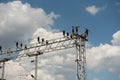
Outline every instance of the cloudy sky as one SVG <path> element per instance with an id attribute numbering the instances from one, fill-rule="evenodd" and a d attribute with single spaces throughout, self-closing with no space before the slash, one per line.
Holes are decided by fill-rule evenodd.
<path id="1" fill-rule="evenodd" d="M 90 31 L 88 38 L 88 43 L 86 51 L 87 57 L 87 80 L 120 80 L 120 61 L 119 63 L 120 57 L 120 1 L 118 0 L 91 0 L 93 1 L 87 0 L 71 0 L 67 1 L 63 0 L 53 0 L 49 1 L 45 0 L 17 0 L 19 1 L 11 0 L 0 0 L 0 45 L 2 45 L 4 49 L 15 46 L 15 42 L 17 41 L 21 42 L 25 44 L 29 44 L 30 40 L 32 42 L 36 41 L 34 39 L 38 36 L 44 37 L 45 39 L 49 39 L 61 36 L 61 32 L 63 29 L 69 32 L 71 32 L 71 26 L 75 26 L 79 25 L 80 27 L 79 33 L 83 33 L 85 28 L 88 28 Z M 43 56 L 39 56 L 39 64 L 38 76 L 39 80 L 74 80 L 76 79 L 75 70 L 75 60 L 74 49 L 70 49 L 70 50 L 61 51 L 42 55 Z M 15 61 L 10 61 L 6 63 L 6 71 L 5 75 L 6 79 L 13 80 L 33 80 L 30 75 L 35 73 L 34 72 L 34 68 L 33 63 L 30 62 L 35 58 L 22 58 Z"/>

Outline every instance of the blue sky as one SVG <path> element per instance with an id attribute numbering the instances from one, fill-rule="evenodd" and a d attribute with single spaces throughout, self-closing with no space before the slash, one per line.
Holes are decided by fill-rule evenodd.
<path id="1" fill-rule="evenodd" d="M 73 24 L 74 26 L 78 25 L 82 28 L 86 28 L 86 27 L 90 29 L 90 33 L 89 40 L 91 42 L 95 44 L 93 45 L 99 45 L 99 43 L 105 42 L 110 43 L 110 41 L 112 38 L 112 36 L 111 35 L 120 29 L 120 7 L 119 0 L 92 0 L 94 1 L 88 0 L 74 0 L 76 1 L 71 0 L 67 1 L 68 0 L 53 0 L 49 1 L 45 0 L 20 0 L 24 3 L 28 3 L 34 8 L 42 8 L 44 9 L 46 13 L 51 13 L 49 12 L 54 11 L 55 13 L 60 15 L 61 17 L 55 21 L 55 24 L 51 27 L 56 28 L 61 30 L 65 29 L 66 30 L 72 31 L 70 29 Z M 102 9 L 95 14 L 96 15 L 92 15 L 84 9 L 89 6 L 93 6 L 93 4 L 96 8 L 100 8 Z M 14 1 L 12 0 L 0 0 L 0 2 L 5 2 Z M 97 40 L 95 39 L 96 37 L 97 39 Z"/>
<path id="2" fill-rule="evenodd" d="M 82 34 L 87 27 L 90 31 L 88 38 L 89 42 L 92 47 L 89 50 L 88 48 L 88 53 L 91 53 L 91 55 L 93 58 L 93 59 L 89 58 L 87 59 L 91 62 L 88 62 L 88 67 L 89 65 L 90 64 L 95 66 L 90 66 L 90 69 L 88 69 L 87 76 L 87 80 L 119 80 L 120 78 L 120 70 L 118 70 L 120 65 L 118 65 L 119 63 L 120 54 L 118 54 L 120 51 L 120 50 L 118 50 L 120 47 L 120 39 L 117 38 L 120 38 L 120 37 L 117 32 L 120 31 L 120 0 L 48 0 L 21 0 L 21 3 L 14 3 L 12 4 L 18 4 L 20 7 L 25 4 L 25 6 L 27 6 L 28 10 L 35 11 L 36 15 L 38 12 L 36 10 L 42 8 L 40 9 L 45 10 L 40 12 L 44 13 L 46 13 L 41 15 L 48 21 L 42 21 L 48 26 L 44 28 L 48 28 L 49 25 L 54 31 L 54 29 L 58 29 L 60 31 L 65 30 L 69 32 L 71 32 L 71 26 L 80 26 L 80 31 Z M 13 22 L 11 21 L 15 18 L 19 20 L 19 15 L 15 15 L 17 14 L 21 14 L 22 10 L 18 8 L 18 13 L 14 14 L 15 13 L 13 10 L 13 16 L 16 16 L 13 18 L 9 17 L 9 15 L 5 12 L 8 10 L 12 10 L 11 7 L 12 6 L 6 3 L 12 2 L 11 3 L 15 1 L 13 0 L 0 0 L 0 4 L 4 3 L 4 5 L 0 5 L 1 7 L 6 6 L 6 5 L 10 7 L 4 7 L 5 11 L 1 8 L 0 11 L 0 18 L 2 18 L 1 14 L 5 16 L 2 12 L 6 14 L 8 16 L 7 19 L 10 20 L 8 25 L 12 26 L 13 25 L 17 26 L 17 27 L 14 27 L 18 32 L 17 31 L 13 31 L 5 30 L 5 31 L 9 33 L 5 33 L 0 30 L 1 31 L 0 36 L 1 40 L 0 44 L 7 46 L 7 44 L 4 44 L 2 43 L 10 43 L 4 40 L 9 38 L 6 37 L 14 36 L 12 35 L 17 34 L 17 37 L 15 36 L 10 39 L 10 41 L 16 40 L 18 39 L 23 40 L 27 39 L 28 40 L 35 31 L 37 28 L 31 27 L 29 28 L 32 28 L 27 31 L 26 30 L 30 27 L 27 27 L 25 26 L 30 26 L 31 24 L 30 25 L 24 24 L 26 23 L 19 21 L 21 22 L 20 25 L 24 26 L 26 27 L 25 29 L 23 32 L 25 36 L 20 36 L 23 35 L 23 34 L 19 32 L 19 31 L 19 27 L 16 21 L 16 24 L 11 23 Z M 41 19 L 35 19 L 38 18 L 36 17 L 41 18 L 41 16 L 35 16 L 35 18 L 32 16 L 34 20 L 38 20 L 38 24 Z M 45 17 L 52 13 L 50 12 L 54 12 L 52 18 L 47 18 Z M 72 78 L 75 78 L 75 75 L 68 77 L 69 80 L 75 80 Z M 113 65 L 112 64 L 106 64 L 110 61 L 116 64 Z M 29 15 L 28 16 L 32 14 L 32 12 L 28 12 L 25 16 Z M 42 31 L 47 33 L 48 32 L 42 29 L 38 29 L 38 30 Z M 96 65 L 90 63 L 94 63 L 91 61 L 96 61 Z M 116 45 L 115 41 L 117 40 L 119 45 Z M 39 25 L 39 26 L 43 25 L 41 21 Z M 6 23 L 5 25 L 6 29 L 8 28 Z M 21 32 L 24 28 L 20 28 L 20 30 Z M 110 49 L 113 49 L 114 52 L 110 51 Z M 0 27 L 4 30 L 3 28 L 4 26 L 1 24 L 0 25 L 2 25 L 3 27 Z M 114 35 L 116 32 L 116 34 L 113 38 L 113 33 Z M 2 22 L 2 20 L 0 20 L 0 23 L 3 23 Z M 8 44 L 12 46 L 14 45 L 12 44 Z M 3 21 L 6 21 L 6 19 L 4 20 L 3 18 Z M 33 31 L 31 33 L 28 31 Z M 29 5 L 26 5 L 26 3 L 29 4 Z M 114 56 L 113 53 L 116 53 Z M 30 19 L 32 18 L 27 17 Z M 99 54 L 100 52 L 101 51 L 101 54 Z M 55 17 L 56 15 L 57 17 L 57 18 Z M 113 42 L 110 41 L 113 40 Z M 102 51 L 100 50 L 103 50 L 103 53 Z M 101 56 L 100 57 L 100 58 L 97 57 Z M 30 34 L 28 35 L 29 32 Z M 41 33 L 42 36 L 42 32 Z M 115 42 L 115 46 L 114 44 Z M 104 54 L 105 52 L 105 56 Z"/>
<path id="3" fill-rule="evenodd" d="M 37 0 L 35 1 L 31 0 L 27 0 L 22 2 L 26 2 L 26 1 L 31 4 L 31 6 L 36 8 L 40 7 L 44 9 L 45 11 L 45 12 L 49 13 L 49 12 L 53 11 L 57 14 L 61 15 L 61 17 L 57 20 L 56 21 L 54 26 L 52 27 L 56 28 L 61 29 L 59 30 L 65 29 L 70 31 L 71 26 L 74 25 L 74 26 L 78 25 L 82 28 L 86 27 L 90 29 L 90 35 L 89 39 L 91 43 L 92 42 L 97 45 L 102 42 L 110 42 L 111 38 L 112 39 L 111 35 L 116 32 L 116 31 L 120 29 L 120 14 L 119 9 L 120 11 L 120 5 L 116 5 L 119 0 L 98 0 L 100 1 L 93 0 L 95 1 L 87 0 L 74 0 L 76 1 L 71 0 L 67 1 L 68 0 L 59 0 L 61 1 L 55 0 L 48 1 L 46 0 Z M 94 5 L 99 8 L 105 8 L 94 15 L 92 15 L 85 10 L 86 9 L 84 8 Z M 97 40 L 95 39 L 96 37 L 97 39 Z"/>

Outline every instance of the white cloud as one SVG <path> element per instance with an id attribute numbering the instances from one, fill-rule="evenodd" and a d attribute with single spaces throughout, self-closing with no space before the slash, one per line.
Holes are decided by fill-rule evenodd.
<path id="1" fill-rule="evenodd" d="M 75 61 L 73 53 L 75 51 L 71 50 L 67 50 L 63 51 L 49 53 L 45 53 L 44 55 L 39 56 L 38 63 L 38 79 L 47 80 L 68 80 L 71 76 L 75 76 L 75 64 L 74 60 Z M 19 60 L 14 62 L 12 61 L 9 62 L 9 64 L 7 64 L 6 69 L 6 73 L 4 74 L 8 75 L 6 77 L 7 80 L 9 77 L 9 80 L 17 80 L 15 79 L 19 80 L 24 79 L 22 80 L 26 79 L 33 80 L 31 76 L 32 73 L 34 76 L 34 62 L 30 62 L 35 59 L 33 58 L 35 57 L 24 57 Z M 12 74 L 13 72 L 17 74 Z M 12 66 L 13 65 L 15 66 Z M 11 69 L 12 68 L 14 69 Z"/>
<path id="2" fill-rule="evenodd" d="M 46 38 L 44 39 L 49 40 L 53 38 L 58 38 L 64 35 L 61 34 L 63 33 L 56 30 L 49 30 L 42 28 L 38 28 L 35 32 L 34 34 L 33 32 L 33 38 L 35 41 L 31 41 L 33 42 L 38 41 L 36 40 L 34 39 L 37 39 L 38 35 L 40 38 Z"/>
<path id="3" fill-rule="evenodd" d="M 59 74 L 59 75 L 54 76 L 53 74 L 51 74 L 47 71 L 46 70 L 40 70 L 40 69 L 38 70 L 38 74 L 40 74 L 38 75 L 38 79 L 40 79 L 40 80 L 56 80 L 56 79 L 62 79 L 62 80 L 66 80 L 64 79 L 64 76 Z M 30 75 L 28 77 L 29 80 L 33 80 L 33 78 Z M 34 74 L 34 71 L 30 72 Z M 39 76 L 39 75 L 41 75 Z"/>
<path id="4" fill-rule="evenodd" d="M 12 45 L 14 44 L 10 44 L 14 41 L 18 41 L 22 42 L 27 39 L 32 37 L 32 42 L 34 42 L 37 40 L 33 38 L 36 38 L 39 34 L 39 36 L 44 38 L 47 39 L 55 38 L 56 34 L 58 38 L 61 33 L 56 30 L 51 28 L 51 27 L 49 26 L 54 25 L 54 19 L 58 18 L 60 16 L 58 15 L 57 15 L 53 12 L 46 14 L 46 12 L 41 8 L 33 8 L 27 3 L 24 4 L 19 1 L 12 1 L 14 2 L 4 3 L 0 3 L 0 36 L 1 42 L 0 40 L 0 45 L 3 45 L 5 48 L 8 43 L 8 47 L 14 46 Z M 33 60 L 33 58 L 21 58 L 23 59 L 18 59 L 17 62 L 10 61 L 6 66 L 5 78 L 11 80 L 25 80 L 29 78 L 31 79 L 29 80 L 34 80 L 30 77 L 30 73 L 34 74 L 33 73 L 34 68 L 34 64 L 30 63 L 31 60 Z M 64 75 L 55 71 L 61 66 L 56 66 L 55 65 L 55 70 L 52 67 L 43 67 L 49 65 L 62 64 L 62 57 L 56 56 L 53 57 L 55 58 L 45 59 L 43 58 L 41 61 L 43 63 L 38 65 L 42 66 L 43 70 L 39 69 L 38 72 L 38 74 L 42 75 L 42 78 L 41 76 L 37 76 L 40 78 L 44 80 L 65 80 Z M 55 59 L 56 62 L 49 64 L 50 62 L 48 61 L 52 61 L 52 63 Z M 53 72 L 49 70 L 53 69 Z M 59 59 L 59 60 L 57 59 L 58 57 Z M 22 63 L 22 67 L 21 65 Z M 63 67 L 62 69 L 64 69 Z M 57 74 L 55 73 L 57 72 Z"/>
<path id="5" fill-rule="evenodd" d="M 0 45 L 1 45 L 6 48 L 6 47 L 10 47 L 14 45 L 14 41 L 24 42 L 29 38 L 30 38 L 33 33 L 39 28 L 41 27 L 42 28 L 48 29 L 48 30 L 52 28 L 50 26 L 54 24 L 54 19 L 58 18 L 60 16 L 58 15 L 57 15 L 53 12 L 52 12 L 48 14 L 41 8 L 33 8 L 27 3 L 23 4 L 23 3 L 20 2 L 22 1 L 12 1 L 14 2 L 5 3 L 7 4 L 4 3 L 0 3 L 0 40 L 1 38 Z"/>
<path id="6" fill-rule="evenodd" d="M 39 56 L 39 58 L 38 63 L 39 61 L 38 67 L 39 65 L 38 73 L 38 77 L 39 79 L 48 80 L 68 80 L 71 76 L 75 76 L 75 55 L 73 53 L 76 51 L 73 49 L 68 49 L 70 50 L 57 52 L 47 53 L 43 55 Z M 119 64 L 120 52 L 120 46 L 113 45 L 107 44 L 100 44 L 99 46 L 93 47 L 88 47 L 87 52 L 87 61 L 88 67 L 91 70 L 96 70 L 107 69 L 108 71 L 115 72 L 119 72 L 120 63 L 119 65 L 118 62 Z M 22 80 L 26 79 L 33 80 L 29 73 L 33 74 L 34 76 L 34 63 L 35 62 L 31 63 L 31 60 L 34 60 L 34 57 L 32 58 L 25 57 L 20 60 L 16 62 L 10 62 L 11 66 L 12 65 L 14 64 L 14 65 L 13 69 L 15 66 L 16 71 L 13 70 L 15 74 L 13 75 L 10 70 L 12 70 L 9 64 L 7 67 L 6 65 L 6 69 L 9 69 L 5 71 L 7 72 L 6 74 L 7 80 L 9 77 L 9 80 L 18 80 L 22 79 Z M 46 39 L 49 39 L 54 38 L 55 35 L 59 35 L 57 37 L 62 34 L 60 32 L 56 33 L 57 32 L 47 30 L 42 28 L 40 28 L 33 34 L 33 38 L 34 38 L 40 35 Z M 94 78 L 93 80 L 99 80 L 98 78 Z M 33 42 L 37 41 L 33 39 L 32 42 Z M 19 74 L 23 76 L 20 78 Z M 19 64 L 19 62 L 22 65 L 21 67 Z M 115 34 L 119 32 L 119 31 L 115 33 Z M 46 36 L 50 35 L 49 36 L 49 37 Z M 39 34 L 43 34 L 41 35 Z"/>
<path id="7" fill-rule="evenodd" d="M 59 37 L 62 36 L 62 33 L 57 30 L 51 28 L 50 26 L 54 24 L 54 19 L 58 18 L 60 16 L 58 15 L 57 15 L 53 12 L 49 13 L 51 14 L 46 14 L 44 10 L 41 8 L 36 8 L 38 9 L 33 8 L 28 4 L 23 4 L 19 1 L 13 1 L 15 2 L 10 2 L 5 4 L 1 3 L 0 6 L 0 28 L 0 39 L 3 39 L 0 44 L 4 43 L 6 39 L 7 42 L 9 40 L 7 39 L 8 37 L 10 41 L 9 41 L 10 43 L 15 40 L 15 41 L 19 40 L 20 41 L 27 40 L 28 38 L 32 38 L 31 44 L 37 41 L 37 37 L 40 36 L 40 38 L 45 38 L 45 40 L 46 40 Z M 64 54 L 64 56 L 55 54 L 57 53 L 53 53 L 53 55 L 49 53 L 48 55 L 46 54 L 41 57 L 39 57 L 39 61 L 38 78 L 44 80 L 65 80 L 70 77 L 74 71 L 73 66 L 72 64 L 74 63 L 74 58 L 73 54 L 67 54 L 70 51 L 66 51 L 66 54 Z M 12 61 L 8 62 L 7 66 L 6 64 L 5 78 L 11 80 L 27 80 L 25 79 L 33 80 L 30 75 L 31 74 L 35 75 L 34 74 L 34 63 L 35 62 L 31 63 L 31 60 L 34 60 L 34 58 L 30 58 L 26 57 L 27 58 L 21 58 L 14 62 Z M 65 53 L 65 52 L 60 51 L 62 52 L 57 52 L 58 53 Z M 71 64 L 72 61 L 73 63 Z M 15 66 L 12 66 L 13 65 Z M 16 74 L 13 74 L 14 73 Z"/>
<path id="8" fill-rule="evenodd" d="M 16 1 L 5 4 L 1 3 L 0 6 L 0 38 L 2 41 L 2 42 L 6 39 L 11 41 L 18 40 L 18 39 L 21 41 L 28 39 L 30 37 L 34 38 L 32 39 L 31 43 L 37 41 L 35 38 L 38 36 L 42 37 L 46 39 L 51 39 L 56 37 L 60 37 L 61 33 L 60 31 L 56 32 L 56 30 L 52 30 L 50 26 L 54 24 L 54 19 L 58 17 L 54 12 L 49 13 L 51 14 L 46 14 L 44 10 L 41 8 L 36 8 L 38 9 L 33 8 L 28 4 L 23 4 L 19 1 Z M 40 78 L 42 80 L 68 80 L 71 76 L 75 76 L 75 55 L 72 53 L 76 52 L 72 49 L 69 50 L 45 54 L 39 57 L 39 61 L 38 78 Z M 119 38 L 117 38 L 119 31 L 114 34 L 113 39 L 112 41 L 113 45 L 112 45 L 108 44 L 102 44 L 98 46 L 94 47 L 89 46 L 91 47 L 87 50 L 87 58 L 88 68 L 94 70 L 99 69 L 103 69 L 103 68 L 107 69 L 112 72 L 119 71 L 120 64 L 118 64 L 119 62 L 120 54 L 120 46 L 115 44 L 120 43 L 120 42 Z M 34 63 L 35 62 L 31 63 L 31 60 L 34 60 L 34 58 L 30 58 L 26 57 L 27 58 L 22 58 L 19 60 L 15 62 L 11 61 L 6 66 L 6 78 L 10 80 L 27 80 L 25 79 L 34 80 L 30 77 L 30 73 L 33 74 L 34 74 Z M 94 15 L 99 12 L 99 9 L 99 8 L 94 7 L 96 6 L 92 6 L 93 10 L 91 10 L 92 14 Z M 95 80 L 98 80 L 96 77 Z M 97 9 L 98 9 L 98 10 L 94 10 Z M 15 74 L 12 73 L 14 72 Z"/>
<path id="9" fill-rule="evenodd" d="M 75 76 L 75 64 L 74 59 L 75 61 L 75 55 L 73 53 L 75 52 L 74 49 L 70 49 L 72 50 L 56 52 L 48 53 L 45 54 L 40 56 L 39 58 L 39 62 L 38 67 L 39 65 L 38 74 L 38 78 L 46 80 L 62 80 L 66 80 L 70 78 L 70 76 Z M 100 44 L 99 46 L 93 47 L 88 47 L 87 52 L 87 68 L 90 70 L 99 70 L 106 69 L 111 72 L 120 72 L 119 68 L 120 66 L 119 62 L 120 54 L 120 46 L 116 45 L 104 44 Z M 31 60 L 34 60 L 34 58 L 23 58 L 19 61 L 14 63 L 15 64 L 21 63 L 27 70 L 23 71 L 26 72 L 27 76 L 23 76 L 23 78 L 29 78 L 31 80 L 33 80 L 32 79 L 28 73 L 27 71 L 28 71 L 33 74 L 34 74 L 34 63 L 31 63 Z M 41 32 L 45 35 L 40 35 L 43 36 L 46 38 L 51 39 L 49 38 L 54 38 L 54 35 L 59 35 L 62 33 L 55 33 L 51 31 L 48 31 L 44 29 L 39 28 L 33 35 L 33 37 L 35 37 L 42 33 L 39 32 Z M 22 73 L 17 73 L 16 76 L 20 75 L 21 74 L 22 76 Z M 99 80 L 98 78 L 94 78 L 93 80 Z M 9 77 L 11 77 L 10 73 L 8 73 L 9 75 Z M 37 40 L 33 40 L 34 43 Z M 115 33 L 115 34 L 119 32 L 119 31 Z M 49 33 L 49 37 L 47 37 L 48 35 Z M 17 79 L 18 80 L 21 78 Z M 14 65 L 16 66 L 18 65 Z M 23 75 L 25 75 L 24 73 Z M 41 76 L 42 74 L 42 78 Z M 13 78 L 12 80 L 14 80 Z M 67 54 L 68 53 L 70 54 Z"/>
<path id="10" fill-rule="evenodd" d="M 85 8 L 86 11 L 93 15 L 95 15 L 99 12 L 104 10 L 107 6 L 108 5 L 106 5 L 102 7 L 97 7 L 94 5 L 90 6 L 89 6 Z"/>
<path id="11" fill-rule="evenodd" d="M 9 79 L 9 80 L 19 80 L 20 77 L 24 77 L 23 80 L 26 80 L 27 79 L 28 73 L 24 70 L 24 68 L 20 66 L 19 66 L 19 63 L 16 63 L 12 61 L 6 62 L 6 64 L 5 64 L 5 79 Z M 20 74 L 20 73 L 23 73 L 23 74 Z M 23 74 L 25 74 L 23 75 Z M 14 66 L 13 66 L 14 65 Z"/>
<path id="12" fill-rule="evenodd" d="M 113 45 L 107 44 L 100 44 L 99 46 L 93 47 L 87 50 L 87 56 L 88 64 L 89 68 L 88 66 L 89 69 L 95 69 L 93 70 L 99 69 L 97 70 L 101 69 L 99 70 L 103 69 L 106 69 L 111 72 L 120 72 L 119 68 L 120 66 L 119 62 L 120 54 L 119 55 L 120 51 L 120 46 L 119 45 L 114 45 L 114 44 L 113 42 Z M 119 31 L 117 32 L 112 36 L 114 36 L 112 41 L 113 41 L 114 43 L 114 40 L 116 44 L 119 44 L 120 42 L 118 38 L 114 38 L 117 36 L 120 36 Z"/>
<path id="13" fill-rule="evenodd" d="M 120 30 L 114 34 L 113 35 L 113 40 L 111 40 L 112 44 L 115 45 L 119 45 L 120 47 Z"/>
<path id="14" fill-rule="evenodd" d="M 93 15 L 97 14 L 100 10 L 100 8 L 98 8 L 94 5 L 86 7 L 86 11 Z"/>

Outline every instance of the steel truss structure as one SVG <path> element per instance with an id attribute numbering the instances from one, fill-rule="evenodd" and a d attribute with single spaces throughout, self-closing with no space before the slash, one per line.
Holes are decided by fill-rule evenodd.
<path id="1" fill-rule="evenodd" d="M 72 32 L 71 34 L 67 33 L 64 30 L 63 33 L 63 37 L 62 37 L 55 39 L 47 40 L 45 41 L 42 37 L 41 41 L 39 37 L 37 39 L 38 42 L 33 44 L 25 45 L 24 49 L 22 46 L 22 43 L 19 47 L 18 42 L 16 42 L 16 48 L 15 50 L 11 50 L 9 49 L 6 51 L 2 51 L 2 48 L 1 51 L 0 58 L 0 62 L 3 62 L 3 65 L 2 76 L 0 80 L 5 80 L 4 77 L 5 66 L 5 62 L 21 57 L 27 57 L 27 56 L 31 57 L 35 56 L 35 75 L 30 75 L 35 79 L 33 80 L 37 80 L 37 62 L 38 56 L 43 54 L 46 53 L 60 50 L 67 49 L 75 47 L 76 49 L 76 60 L 75 58 L 76 65 L 77 69 L 76 67 L 76 72 L 77 80 L 86 80 L 86 62 L 85 45 L 85 41 L 87 41 L 87 39 L 86 39 L 88 35 L 88 29 L 86 29 L 86 31 L 82 34 L 78 33 L 78 27 L 76 27 L 76 32 L 74 32 L 74 27 L 72 27 Z"/>

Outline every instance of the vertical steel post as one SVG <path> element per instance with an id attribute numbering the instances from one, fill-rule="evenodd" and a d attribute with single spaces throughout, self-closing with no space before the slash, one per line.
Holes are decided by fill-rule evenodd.
<path id="1" fill-rule="evenodd" d="M 36 55 L 35 58 L 35 80 L 37 80 L 37 72 L 38 64 L 37 66 L 38 62 L 38 55 Z"/>
<path id="2" fill-rule="evenodd" d="M 86 61 L 85 48 L 85 40 L 81 38 L 80 39 L 76 39 L 76 43 L 75 41 L 76 45 L 75 43 L 76 47 L 76 58 L 75 62 L 76 62 L 77 67 L 76 71 L 77 70 L 76 72 L 77 80 L 86 80 Z"/>
<path id="3" fill-rule="evenodd" d="M 3 61 L 3 65 L 2 74 L 2 80 L 4 80 L 5 68 L 5 61 Z"/>

